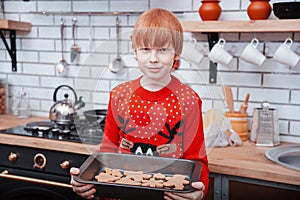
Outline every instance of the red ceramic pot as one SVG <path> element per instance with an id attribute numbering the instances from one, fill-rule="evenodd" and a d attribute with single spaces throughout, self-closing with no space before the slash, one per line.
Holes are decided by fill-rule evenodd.
<path id="1" fill-rule="evenodd" d="M 250 19 L 253 20 L 261 20 L 268 19 L 269 15 L 270 17 L 271 11 L 272 9 L 270 4 L 269 3 L 270 0 L 250 0 L 251 2 L 247 9 L 247 13 Z"/>
<path id="2" fill-rule="evenodd" d="M 218 20 L 219 17 L 222 11 L 222 10 L 219 4 L 220 0 L 201 0 L 202 4 L 199 9 L 198 11 L 201 18 L 204 21 Z"/>

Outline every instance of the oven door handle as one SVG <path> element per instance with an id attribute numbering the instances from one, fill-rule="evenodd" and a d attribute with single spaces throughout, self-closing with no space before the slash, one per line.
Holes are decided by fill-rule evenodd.
<path id="1" fill-rule="evenodd" d="M 67 188 L 71 188 L 73 187 L 69 184 L 68 184 L 57 182 L 45 180 L 41 180 L 39 179 L 33 178 L 22 176 L 8 174 L 8 172 L 9 171 L 5 170 L 1 173 L 0 174 L 0 178 L 4 178 L 8 179 L 24 181 L 28 182 L 41 184 L 53 186 Z"/>

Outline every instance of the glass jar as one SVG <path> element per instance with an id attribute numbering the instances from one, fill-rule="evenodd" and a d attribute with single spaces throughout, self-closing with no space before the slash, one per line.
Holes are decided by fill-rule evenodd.
<path id="1" fill-rule="evenodd" d="M 0 79 L 0 114 L 6 114 L 8 109 L 7 97 L 8 93 L 8 85 L 6 80 L 4 79 Z"/>
<path id="2" fill-rule="evenodd" d="M 4 8 L 3 10 L 4 5 L 3 1 L 0 1 L 0 19 L 4 19 Z"/>
<path id="3" fill-rule="evenodd" d="M 18 118 L 29 118 L 31 116 L 30 109 L 29 92 L 27 91 L 23 88 L 22 88 L 17 104 L 17 112 Z"/>

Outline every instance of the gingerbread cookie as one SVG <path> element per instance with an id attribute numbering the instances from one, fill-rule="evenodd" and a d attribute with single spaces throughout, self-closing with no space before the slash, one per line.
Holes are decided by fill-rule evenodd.
<path id="1" fill-rule="evenodd" d="M 150 187 L 159 188 L 163 188 L 164 185 L 163 184 L 164 181 L 162 180 L 158 180 L 154 178 L 150 178 L 149 180 L 142 180 L 142 186 Z"/>
<path id="2" fill-rule="evenodd" d="M 95 176 L 95 179 L 99 182 L 113 182 L 120 179 L 120 177 L 113 176 L 107 173 L 101 172 L 99 174 Z"/>
<path id="3" fill-rule="evenodd" d="M 164 180 L 166 178 L 164 174 L 161 173 L 157 173 L 153 175 L 153 178 L 160 180 Z"/>
<path id="4" fill-rule="evenodd" d="M 122 177 L 123 176 L 120 170 L 121 169 L 115 169 L 105 168 L 105 172 L 113 176 L 118 177 Z"/>
<path id="5" fill-rule="evenodd" d="M 170 177 L 166 177 L 166 179 L 167 181 L 162 184 L 167 187 L 171 187 L 176 190 L 182 190 L 184 189 L 184 185 L 189 184 L 189 181 L 185 179 L 185 176 L 184 175 L 176 174 L 174 176 Z"/>
<path id="6" fill-rule="evenodd" d="M 150 174 L 145 174 L 141 171 L 124 171 L 124 175 L 127 176 L 125 177 L 131 179 L 137 182 L 142 182 L 142 180 L 147 179 L 149 179 L 153 176 Z"/>
<path id="7" fill-rule="evenodd" d="M 124 177 L 116 181 L 115 182 L 115 183 L 122 184 L 131 185 L 140 186 L 141 184 L 141 182 L 138 182 L 126 177 Z"/>

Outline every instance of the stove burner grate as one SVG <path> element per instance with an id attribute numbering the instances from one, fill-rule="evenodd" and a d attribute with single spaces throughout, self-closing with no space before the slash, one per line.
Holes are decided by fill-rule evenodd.
<path id="1" fill-rule="evenodd" d="M 103 135 L 103 130 L 100 125 L 96 126 L 86 121 L 81 121 L 78 125 L 66 126 L 57 125 L 55 122 L 47 121 L 41 121 L 39 122 L 35 122 L 27 124 L 24 126 L 20 126 L 7 129 L 1 130 L 1 133 L 12 134 L 41 138 L 57 140 L 82 143 L 87 144 L 97 144 L 101 143 Z"/>

